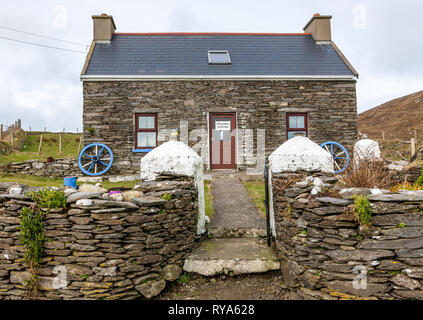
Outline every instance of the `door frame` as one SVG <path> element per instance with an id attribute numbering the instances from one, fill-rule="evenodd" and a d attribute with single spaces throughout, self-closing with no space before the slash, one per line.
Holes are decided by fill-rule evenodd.
<path id="1" fill-rule="evenodd" d="M 218 169 L 216 170 L 223 169 L 237 169 L 237 116 L 236 112 L 209 112 L 208 120 L 209 124 L 209 128 L 208 132 L 209 138 L 209 169 L 211 170 Z M 213 165 L 212 160 L 212 142 L 213 116 L 217 116 L 230 117 L 232 118 L 231 123 L 231 162 L 234 164 L 225 164 Z M 221 143 L 221 159 L 222 157 L 222 145 Z"/>

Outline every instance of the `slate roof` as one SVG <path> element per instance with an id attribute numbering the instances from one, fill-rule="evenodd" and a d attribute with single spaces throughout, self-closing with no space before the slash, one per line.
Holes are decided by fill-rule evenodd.
<path id="1" fill-rule="evenodd" d="M 283 76 L 355 76 L 331 44 L 317 44 L 309 34 L 295 34 L 291 35 L 283 34 L 114 34 L 111 43 L 97 43 L 94 49 L 86 71 L 85 75 L 118 76 Z M 233 64 L 227 65 L 209 65 L 207 54 L 208 50 L 228 50 Z"/>

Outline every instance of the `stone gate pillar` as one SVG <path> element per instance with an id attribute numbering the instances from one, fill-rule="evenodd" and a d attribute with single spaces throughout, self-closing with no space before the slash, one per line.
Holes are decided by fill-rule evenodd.
<path id="1" fill-rule="evenodd" d="M 205 232 L 205 204 L 204 191 L 203 168 L 203 162 L 201 157 L 192 149 L 182 142 L 178 141 L 168 141 L 154 149 L 141 159 L 141 179 L 146 180 L 155 180 L 164 175 L 179 175 L 189 177 L 193 177 L 195 182 L 198 194 L 198 216 L 197 233 L 201 234 Z"/>
<path id="2" fill-rule="evenodd" d="M 298 136 L 286 141 L 273 152 L 268 158 L 270 167 L 269 178 L 270 222 L 273 235 L 277 238 L 278 237 L 275 224 L 275 211 L 284 209 L 274 205 L 274 197 L 278 197 L 278 193 L 273 186 L 276 182 L 276 189 L 278 190 L 290 187 L 291 185 L 304 179 L 308 179 L 310 183 L 314 184 L 314 192 L 319 192 L 323 182 L 317 177 L 320 175 L 329 174 L 333 175 L 334 169 L 333 157 L 326 151 L 307 137 Z M 307 181 L 304 185 L 309 185 Z"/>

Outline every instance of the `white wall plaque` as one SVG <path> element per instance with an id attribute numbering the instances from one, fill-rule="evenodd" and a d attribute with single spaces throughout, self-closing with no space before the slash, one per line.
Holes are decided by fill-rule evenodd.
<path id="1" fill-rule="evenodd" d="M 231 121 L 216 121 L 215 124 L 215 130 L 230 130 L 231 128 Z"/>

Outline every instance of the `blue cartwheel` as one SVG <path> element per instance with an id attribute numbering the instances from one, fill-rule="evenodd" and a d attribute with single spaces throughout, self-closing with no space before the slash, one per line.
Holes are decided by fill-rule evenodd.
<path id="1" fill-rule="evenodd" d="M 81 171 L 85 174 L 91 176 L 99 176 L 105 173 L 109 170 L 112 165 L 113 161 L 113 154 L 111 149 L 107 146 L 103 144 L 99 143 L 95 143 L 88 145 L 80 152 L 78 160 L 78 164 Z"/>
<path id="2" fill-rule="evenodd" d="M 348 152 L 345 147 L 338 143 L 333 141 L 329 141 L 321 144 L 320 147 L 324 148 L 327 151 L 331 154 L 334 160 L 334 164 L 335 168 L 334 172 L 335 174 L 342 173 L 348 166 L 350 159 Z"/>

